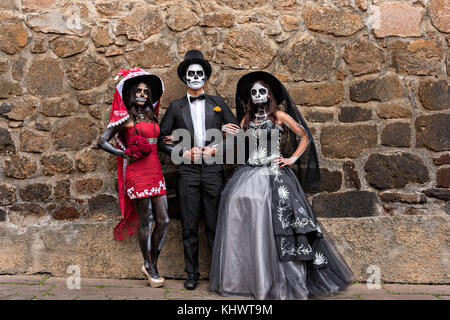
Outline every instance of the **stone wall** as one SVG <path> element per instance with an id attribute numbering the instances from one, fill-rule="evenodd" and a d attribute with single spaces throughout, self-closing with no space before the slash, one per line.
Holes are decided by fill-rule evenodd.
<path id="1" fill-rule="evenodd" d="M 120 68 L 138 66 L 163 77 L 166 89 L 162 101 L 162 116 L 169 102 L 185 94 L 185 86 L 177 77 L 176 68 L 188 49 L 201 49 L 212 64 L 213 74 L 207 86 L 207 93 L 222 95 L 233 108 L 235 85 L 240 76 L 252 70 L 266 70 L 274 74 L 286 85 L 312 130 L 318 148 L 322 177 L 322 191 L 311 199 L 318 216 L 328 218 L 450 214 L 450 104 L 448 75 L 450 71 L 450 0 L 393 1 L 341 0 L 215 0 L 184 1 L 150 0 L 123 1 L 113 0 L 88 1 L 74 0 L 2 0 L 0 7 L 0 225 L 18 235 L 31 228 L 119 221 L 116 185 L 115 158 L 94 146 L 109 120 L 109 110 L 116 83 L 113 79 Z M 161 155 L 170 198 L 170 216 L 177 219 L 177 205 L 174 196 L 175 168 L 167 157 Z"/>

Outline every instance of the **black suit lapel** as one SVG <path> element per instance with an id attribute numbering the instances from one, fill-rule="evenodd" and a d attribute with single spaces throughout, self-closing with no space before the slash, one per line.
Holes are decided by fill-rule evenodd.
<path id="1" fill-rule="evenodd" d="M 187 129 L 188 129 L 191 135 L 191 136 L 193 140 L 195 136 L 193 122 L 190 110 L 189 103 L 187 97 L 184 97 L 184 98 L 181 103 L 180 108 L 182 116 L 183 119 Z"/>
<path id="2" fill-rule="evenodd" d="M 215 111 L 213 110 L 216 105 L 215 104 L 211 98 L 210 99 L 209 95 L 206 95 L 205 100 L 205 129 L 207 130 L 211 128 L 212 128 L 214 116 Z"/>

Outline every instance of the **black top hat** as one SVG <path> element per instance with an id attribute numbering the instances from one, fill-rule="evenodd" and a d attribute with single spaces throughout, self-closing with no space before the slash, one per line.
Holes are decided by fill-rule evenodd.
<path id="1" fill-rule="evenodd" d="M 123 96 L 124 102 L 128 97 L 127 92 L 132 85 L 136 83 L 144 82 L 149 86 L 152 103 L 157 102 L 161 97 L 164 90 L 163 87 L 163 83 L 161 79 L 156 75 L 146 74 L 147 75 L 142 75 L 131 78 L 125 81 L 122 92 L 123 92 Z"/>
<path id="2" fill-rule="evenodd" d="M 271 90 L 278 105 L 284 101 L 284 97 L 282 89 L 281 83 L 276 77 L 271 74 L 267 72 L 261 71 L 255 71 L 257 72 L 252 72 L 245 75 L 241 77 L 237 84 L 237 93 L 244 102 L 247 103 L 250 97 L 250 85 L 256 81 L 261 80 L 267 83 L 271 88 Z"/>
<path id="3" fill-rule="evenodd" d="M 197 50 L 190 50 L 185 54 L 184 61 L 181 62 L 178 67 L 177 70 L 178 75 L 181 80 L 186 83 L 185 79 L 186 73 L 187 68 L 192 64 L 200 64 L 203 68 L 206 74 L 206 77 L 209 78 L 212 72 L 212 69 L 210 63 L 204 59 L 204 57 L 201 51 Z"/>

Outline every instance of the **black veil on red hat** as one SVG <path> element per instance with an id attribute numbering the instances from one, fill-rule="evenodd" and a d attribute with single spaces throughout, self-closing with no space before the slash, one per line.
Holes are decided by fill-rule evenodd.
<path id="1" fill-rule="evenodd" d="M 178 75 L 181 80 L 182 81 L 186 83 L 185 78 L 187 68 L 192 64 L 200 64 L 203 68 L 207 78 L 208 80 L 211 75 L 212 71 L 212 67 L 208 61 L 204 59 L 204 56 L 202 52 L 198 50 L 189 50 L 185 55 L 184 59 L 179 65 L 177 69 L 177 71 Z"/>
<path id="2" fill-rule="evenodd" d="M 238 81 L 235 98 L 236 102 L 236 111 L 238 120 L 240 123 L 247 111 L 247 105 L 250 99 L 250 85 L 257 80 L 261 80 L 265 82 L 271 87 L 272 93 L 278 105 L 279 109 L 285 112 L 303 126 L 309 138 L 310 142 L 306 150 L 297 161 L 295 165 L 300 165 L 297 169 L 297 176 L 303 187 L 310 192 L 318 192 L 320 189 L 320 171 L 317 152 L 313 137 L 309 129 L 300 112 L 285 86 L 274 76 L 268 72 L 260 71 L 256 71 L 245 75 Z M 287 143 L 279 143 L 284 150 L 281 150 L 284 156 L 289 156 L 297 149 L 299 142 L 297 139 L 297 135 L 290 130 L 286 133 L 283 133 L 282 138 Z"/>

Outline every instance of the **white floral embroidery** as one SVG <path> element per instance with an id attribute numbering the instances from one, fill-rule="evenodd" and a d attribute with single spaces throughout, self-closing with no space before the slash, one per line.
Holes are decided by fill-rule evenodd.
<path id="1" fill-rule="evenodd" d="M 140 192 L 134 191 L 134 187 L 127 189 L 127 193 L 130 199 L 134 200 L 132 199 L 147 197 L 155 195 L 160 193 L 162 188 L 162 190 L 166 190 L 165 180 L 161 180 L 160 182 L 159 180 L 159 187 L 154 187 L 153 186 L 151 190 L 146 189 L 142 192 Z"/>
<path id="2" fill-rule="evenodd" d="M 269 119 L 257 124 L 252 121 L 250 123 L 250 133 L 255 139 L 250 139 L 250 143 L 252 144 L 250 148 L 252 151 L 249 157 L 248 163 L 252 165 L 264 165 L 272 162 L 270 169 L 273 173 L 275 175 L 275 179 L 278 180 L 278 178 L 281 174 L 278 164 L 273 163 L 273 160 L 277 159 L 280 156 L 279 147 L 278 145 L 278 150 L 273 150 L 269 156 L 267 155 L 268 153 L 267 149 L 263 147 L 257 147 L 257 142 L 267 130 L 260 128 L 264 123 L 271 122 Z"/>
<path id="3" fill-rule="evenodd" d="M 255 148 L 251 154 L 248 162 L 253 165 L 260 165 L 264 163 L 266 161 L 267 157 L 267 150 L 264 148 Z"/>
<path id="4" fill-rule="evenodd" d="M 329 263 L 328 262 L 326 258 L 323 254 L 324 253 L 319 252 L 315 252 L 315 261 L 314 259 L 313 264 L 318 265 L 325 264 Z"/>
<path id="5" fill-rule="evenodd" d="M 290 194 L 287 187 L 283 185 L 281 185 L 278 189 L 278 194 L 281 200 L 282 199 L 284 201 L 288 200 Z"/>
<path id="6" fill-rule="evenodd" d="M 313 227 L 317 229 L 317 232 L 322 233 L 321 229 L 319 225 L 314 223 L 314 221 L 310 219 L 310 223 Z"/>
<path id="7" fill-rule="evenodd" d="M 278 212 L 278 217 L 283 229 L 285 229 L 289 227 L 299 228 L 303 228 L 311 222 L 311 220 L 306 218 L 304 218 L 296 217 L 295 220 L 290 221 L 290 216 L 292 216 L 292 213 L 284 217 L 281 209 Z"/>
<path id="8" fill-rule="evenodd" d="M 289 248 L 286 248 L 285 244 L 286 240 L 284 237 L 281 237 L 281 252 L 283 256 L 286 255 L 307 255 L 311 253 L 312 251 L 312 249 L 310 245 L 309 245 L 306 247 L 302 244 L 298 247 L 293 246 Z"/>
<path id="9" fill-rule="evenodd" d="M 270 170 L 271 170 L 274 176 L 274 181 L 278 182 L 279 183 L 283 183 L 283 181 L 281 178 L 280 180 L 281 172 L 279 164 L 272 162 L 271 167 L 270 165 Z M 278 158 L 280 154 L 278 154 L 277 153 L 276 158 Z"/>
<path id="10" fill-rule="evenodd" d="M 127 189 L 127 193 L 130 199 L 132 200 L 136 198 L 137 197 L 133 194 L 134 188 L 135 187 L 130 187 L 132 188 Z"/>
<path id="11" fill-rule="evenodd" d="M 280 185 L 278 189 L 278 194 L 280 198 L 278 207 L 277 208 L 277 215 L 283 229 L 291 227 L 298 228 L 303 228 L 309 224 L 316 228 L 320 233 L 320 226 L 316 225 L 312 219 L 306 218 L 307 214 L 304 208 L 300 207 L 297 209 L 302 217 L 295 217 L 294 221 L 290 218 L 293 214 L 292 212 L 288 215 L 284 216 L 285 211 L 289 208 L 287 205 L 283 205 L 289 197 L 289 192 L 286 186 Z"/>

